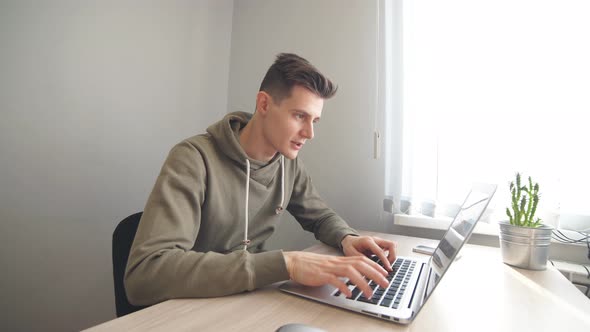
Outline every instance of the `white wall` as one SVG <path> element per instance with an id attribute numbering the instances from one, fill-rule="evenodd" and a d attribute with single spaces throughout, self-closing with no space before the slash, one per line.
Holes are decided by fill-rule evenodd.
<path id="1" fill-rule="evenodd" d="M 227 106 L 227 87 L 233 2 L 229 0 L 173 1 L 0 1 L 0 331 L 56 330 L 60 331 L 78 330 L 114 318 L 114 302 L 111 260 L 111 235 L 117 222 L 126 216 L 142 209 L 164 159 L 171 146 L 183 138 L 199 133 L 225 113 Z"/>
<path id="2" fill-rule="evenodd" d="M 380 220 L 384 188 L 382 160 L 372 159 L 376 101 L 376 85 L 377 1 L 357 0 L 303 0 L 299 1 L 281 0 L 250 0 L 235 2 L 234 7 L 228 109 L 254 111 L 255 96 L 266 70 L 274 60 L 275 55 L 281 52 L 294 52 L 306 58 L 339 85 L 339 90 L 335 97 L 325 103 L 321 122 L 316 128 L 314 140 L 307 144 L 300 154 L 309 170 L 320 193 L 327 202 L 354 227 L 370 230 L 385 231 L 385 226 Z M 304 233 L 292 217 L 284 217 L 278 232 L 269 242 L 269 248 L 299 249 L 313 243 L 313 236 Z"/>

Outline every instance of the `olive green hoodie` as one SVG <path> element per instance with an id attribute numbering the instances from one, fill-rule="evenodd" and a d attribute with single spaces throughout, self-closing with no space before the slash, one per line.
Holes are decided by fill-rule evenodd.
<path id="1" fill-rule="evenodd" d="M 136 305 L 147 305 L 173 298 L 222 296 L 253 289 L 289 278 L 282 250 L 262 252 L 263 242 L 270 237 L 286 208 L 306 230 L 314 233 L 316 238 L 329 245 L 338 247 L 344 236 L 357 233 L 323 202 L 314 187 L 300 159 L 289 160 L 278 154 L 268 164 L 248 158 L 239 143 L 239 132 L 251 118 L 251 114 L 238 112 L 227 115 L 220 121 L 209 127 L 206 134 L 194 136 L 176 145 L 169 154 L 146 204 L 130 253 L 125 276 L 125 287 L 130 302 Z M 244 238 L 250 240 L 245 251 Z"/>

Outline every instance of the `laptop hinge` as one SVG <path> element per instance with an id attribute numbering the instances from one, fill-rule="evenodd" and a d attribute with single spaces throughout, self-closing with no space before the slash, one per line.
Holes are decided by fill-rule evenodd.
<path id="1" fill-rule="evenodd" d="M 426 265 L 427 264 L 421 264 L 421 267 L 417 278 L 417 282 L 416 283 L 417 287 L 414 287 L 410 301 L 408 305 L 408 308 L 412 308 L 412 305 L 414 300 L 416 296 L 416 291 L 420 288 L 422 289 L 423 287 L 418 287 L 419 283 L 421 279 L 422 274 Z"/>

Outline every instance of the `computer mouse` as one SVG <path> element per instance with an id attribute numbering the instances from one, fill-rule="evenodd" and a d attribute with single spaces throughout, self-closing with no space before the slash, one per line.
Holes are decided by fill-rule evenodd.
<path id="1" fill-rule="evenodd" d="M 277 332 L 325 332 L 327 331 L 318 328 L 303 324 L 297 323 L 292 323 L 281 326 L 275 331 Z"/>

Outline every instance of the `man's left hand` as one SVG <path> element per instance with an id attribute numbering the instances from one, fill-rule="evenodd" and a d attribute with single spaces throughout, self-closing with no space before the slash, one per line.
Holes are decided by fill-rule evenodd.
<path id="1" fill-rule="evenodd" d="M 362 236 L 346 235 L 341 242 L 343 253 L 347 256 L 369 256 L 373 254 L 377 256 L 387 271 L 392 271 L 391 264 L 396 260 L 396 252 L 395 254 L 396 243 L 394 242 L 377 237 L 369 236 Z"/>

